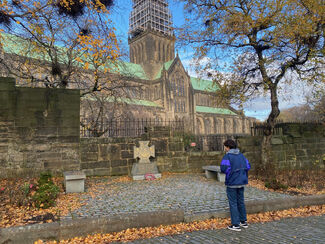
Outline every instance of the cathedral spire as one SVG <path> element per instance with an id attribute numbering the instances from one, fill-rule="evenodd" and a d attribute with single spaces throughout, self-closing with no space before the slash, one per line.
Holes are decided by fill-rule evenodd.
<path id="1" fill-rule="evenodd" d="M 157 31 L 165 35 L 169 36 L 173 36 L 171 14 L 168 8 L 168 4 L 166 0 L 133 0 L 133 9 L 130 15 L 129 24 L 129 37 L 131 38 L 135 37 L 148 29 L 153 29 L 151 30 Z"/>

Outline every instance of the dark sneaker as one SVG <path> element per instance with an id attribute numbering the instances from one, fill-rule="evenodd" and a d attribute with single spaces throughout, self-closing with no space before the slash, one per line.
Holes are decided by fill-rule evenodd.
<path id="1" fill-rule="evenodd" d="M 240 231 L 241 231 L 240 226 L 238 225 L 231 225 L 227 227 L 229 230 Z"/>
<path id="2" fill-rule="evenodd" d="M 240 222 L 240 227 L 247 228 L 248 228 L 248 224 L 247 221 L 242 221 L 244 222 Z"/>

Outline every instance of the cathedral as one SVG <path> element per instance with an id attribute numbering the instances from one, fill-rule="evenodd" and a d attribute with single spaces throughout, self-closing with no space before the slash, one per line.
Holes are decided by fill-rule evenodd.
<path id="1" fill-rule="evenodd" d="M 221 134 L 235 134 L 250 133 L 250 127 L 255 119 L 246 117 L 241 113 L 230 107 L 222 107 L 217 105 L 215 97 L 218 89 L 216 84 L 209 80 L 192 77 L 186 71 L 177 53 L 175 56 L 175 38 L 172 27 L 171 14 L 166 0 L 133 0 L 133 8 L 129 20 L 129 48 L 130 62 L 126 66 L 132 66 L 134 73 L 138 76 L 133 80 L 141 84 L 143 92 L 133 92 L 132 96 L 134 100 L 138 100 L 137 105 L 131 110 L 125 111 L 129 118 L 135 118 L 148 117 L 158 120 L 183 120 L 189 130 L 198 135 Z"/>
<path id="2" fill-rule="evenodd" d="M 114 105 L 114 111 L 118 111 L 122 119 L 128 120 L 149 119 L 153 121 L 182 121 L 187 131 L 197 135 L 236 134 L 248 134 L 255 119 L 247 117 L 241 112 L 237 111 L 230 106 L 226 107 L 217 103 L 216 92 L 219 88 L 214 82 L 190 76 L 184 67 L 181 60 L 175 50 L 175 37 L 172 26 L 171 14 L 166 0 L 133 0 L 132 10 L 129 20 L 128 42 L 130 62 L 119 61 L 119 69 L 106 74 L 109 77 L 115 77 L 115 80 L 125 82 L 123 94 L 119 94 L 114 98 L 108 96 L 104 103 Z M 39 55 L 33 52 L 22 52 L 26 49 L 21 41 L 16 41 L 19 37 L 8 34 L 3 34 L 3 46 L 0 51 L 2 63 L 9 62 L 6 66 L 21 68 L 20 63 L 34 60 L 34 68 L 31 72 L 34 77 L 38 75 L 44 81 L 46 65 L 38 63 Z M 90 109 L 86 105 L 92 99 L 86 96 L 81 103 L 81 118 L 89 118 Z M 88 73 L 79 69 L 74 79 L 86 83 Z M 107 109 L 102 113 L 105 121 L 114 120 L 113 109 Z M 1 75 L 6 76 L 13 76 L 10 72 L 4 72 L 5 65 L 0 67 Z M 19 77 L 15 77 L 17 84 L 23 86 Z M 67 87 L 83 89 L 75 85 Z M 97 104 L 91 104 L 93 109 Z M 57 49 L 65 51 L 62 47 Z M 70 83 L 77 84 L 77 82 Z"/>

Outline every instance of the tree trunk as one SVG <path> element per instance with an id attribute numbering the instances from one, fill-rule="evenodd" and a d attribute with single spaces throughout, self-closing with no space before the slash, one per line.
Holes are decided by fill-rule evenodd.
<path id="1" fill-rule="evenodd" d="M 262 144 L 261 162 L 262 164 L 261 172 L 265 177 L 270 179 L 275 177 L 275 163 L 272 159 L 271 152 L 271 141 L 276 121 L 276 119 L 279 115 L 280 114 L 278 98 L 277 93 L 277 84 L 273 84 L 270 86 L 271 98 L 271 111 L 268 117 L 265 128 L 264 129 L 264 134 Z"/>

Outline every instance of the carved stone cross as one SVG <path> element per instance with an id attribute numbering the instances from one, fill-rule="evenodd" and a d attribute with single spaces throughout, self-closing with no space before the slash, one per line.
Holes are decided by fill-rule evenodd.
<path id="1" fill-rule="evenodd" d="M 142 180 L 147 179 L 148 175 L 152 179 L 160 178 L 161 174 L 158 172 L 158 168 L 156 162 L 150 162 L 149 158 L 151 157 L 155 157 L 155 149 L 154 145 L 153 145 L 149 147 L 149 141 L 139 141 L 140 146 L 138 147 L 134 147 L 134 158 L 139 158 L 139 161 L 133 164 L 131 172 L 131 174 L 134 180 Z"/>
<path id="2" fill-rule="evenodd" d="M 150 141 L 139 141 L 140 146 L 138 147 L 134 147 L 134 158 L 139 158 L 139 162 L 140 164 L 145 163 L 150 163 L 149 157 L 155 157 L 155 149 L 154 145 L 150 146 L 150 147 L 148 146 L 149 142 Z"/>

